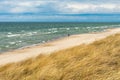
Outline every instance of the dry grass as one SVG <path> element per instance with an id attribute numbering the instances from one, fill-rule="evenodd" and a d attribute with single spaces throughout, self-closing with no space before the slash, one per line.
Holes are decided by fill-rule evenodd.
<path id="1" fill-rule="evenodd" d="M 102 40 L 98 41 L 95 42 L 89 45 L 83 45 L 75 47 L 70 49 L 64 50 L 48 55 L 41 55 L 34 59 L 30 59 L 26 61 L 20 63 L 14 64 L 10 64 L 0 68 L 0 80 L 120 80 L 120 34 L 116 34 L 118 35 L 114 35 Z"/>

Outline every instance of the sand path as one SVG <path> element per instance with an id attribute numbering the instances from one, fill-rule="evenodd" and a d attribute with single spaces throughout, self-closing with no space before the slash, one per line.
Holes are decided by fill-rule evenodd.
<path id="1" fill-rule="evenodd" d="M 31 58 L 38 56 L 38 55 L 44 53 L 42 54 L 47 54 L 60 50 L 65 49 L 79 45 L 84 44 L 88 44 L 93 42 L 97 40 L 99 40 L 111 35 L 118 33 L 120 33 L 120 28 L 115 28 L 117 29 L 111 29 L 104 32 L 98 33 L 92 33 L 84 34 L 74 35 L 64 38 L 60 39 L 50 42 L 40 45 L 33 46 L 21 49 L 8 52 L 4 53 L 0 55 L 0 65 L 4 65 L 9 63 L 13 63 L 25 60 Z"/>

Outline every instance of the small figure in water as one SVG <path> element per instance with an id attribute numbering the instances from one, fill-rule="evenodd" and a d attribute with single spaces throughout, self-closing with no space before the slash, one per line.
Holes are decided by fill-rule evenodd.
<path id="1" fill-rule="evenodd" d="M 71 34 L 68 34 L 68 38 L 70 35 Z"/>

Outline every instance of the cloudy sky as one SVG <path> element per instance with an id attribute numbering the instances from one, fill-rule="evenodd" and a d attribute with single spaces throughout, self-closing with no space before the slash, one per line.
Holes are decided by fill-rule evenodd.
<path id="1" fill-rule="evenodd" d="M 0 20 L 1 22 L 8 21 L 27 21 L 44 22 L 120 22 L 120 0 L 85 0 L 0 0 Z"/>

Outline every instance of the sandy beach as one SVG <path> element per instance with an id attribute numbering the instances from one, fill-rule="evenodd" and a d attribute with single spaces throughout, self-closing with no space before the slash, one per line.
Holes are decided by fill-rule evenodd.
<path id="1" fill-rule="evenodd" d="M 120 28 L 114 28 L 116 29 L 111 29 L 104 31 L 106 32 L 93 33 L 79 34 L 75 35 L 71 35 L 71 36 L 60 39 L 58 39 L 54 41 L 48 42 L 44 44 L 38 45 L 33 46 L 24 48 L 17 50 L 12 51 L 3 53 L 1 53 L 0 58 L 0 65 L 4 65 L 10 63 L 14 63 L 18 62 L 31 58 L 33 58 L 41 54 L 49 54 L 53 52 L 69 48 L 83 44 L 88 44 L 93 42 L 97 40 L 99 40 L 111 35 L 118 33 L 120 33 Z"/>

